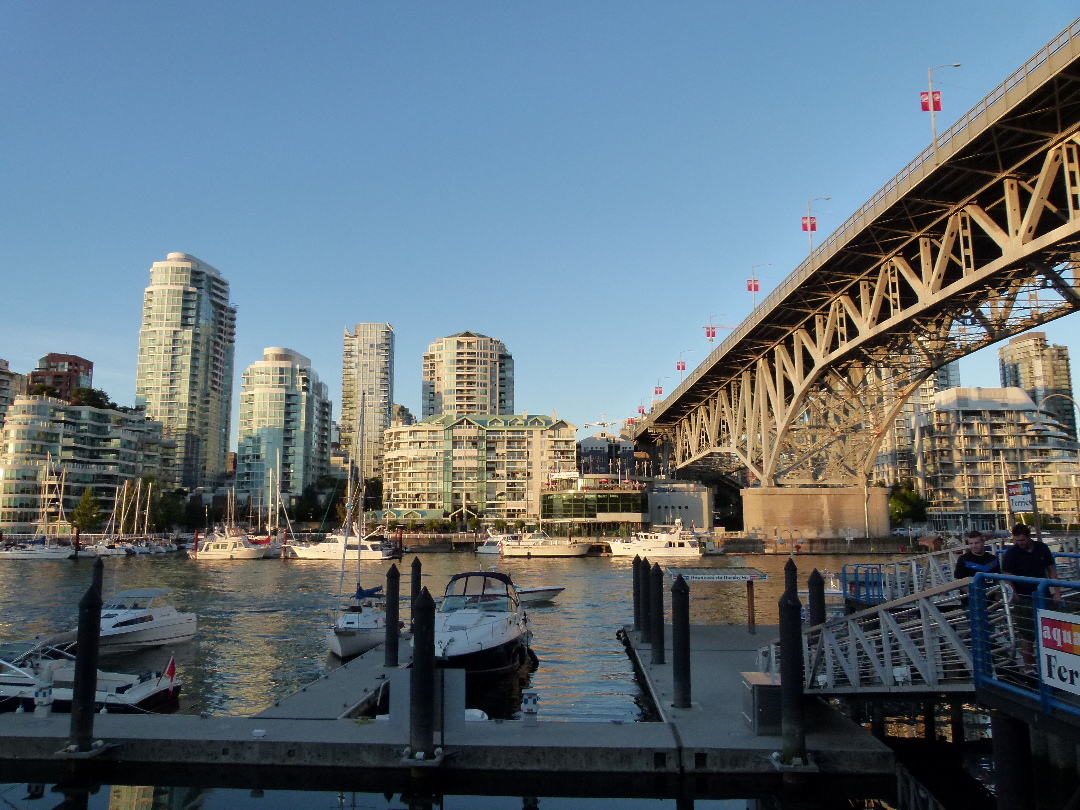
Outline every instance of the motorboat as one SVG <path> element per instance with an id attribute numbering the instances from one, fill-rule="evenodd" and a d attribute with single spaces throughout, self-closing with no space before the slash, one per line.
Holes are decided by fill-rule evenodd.
<path id="1" fill-rule="evenodd" d="M 675 524 L 671 526 L 657 526 L 655 531 L 634 533 L 628 538 L 616 538 L 609 541 L 612 556 L 638 556 L 650 558 L 675 557 L 698 558 L 702 553 L 701 543 L 694 535 L 683 530 L 681 519 L 676 519 Z"/>
<path id="2" fill-rule="evenodd" d="M 347 535 L 343 530 L 328 535 L 322 542 L 312 543 L 290 543 L 285 546 L 285 555 L 291 558 L 342 561 L 368 560 L 373 561 L 393 559 L 397 557 L 392 547 L 377 536 L 378 530 L 358 539 L 359 535 L 350 531 Z"/>
<path id="3" fill-rule="evenodd" d="M 501 553 L 501 549 L 503 541 L 513 540 L 517 540 L 517 535 L 513 534 L 491 533 L 482 542 L 478 544 L 475 550 L 476 554 L 484 554 L 497 555 Z"/>
<path id="4" fill-rule="evenodd" d="M 0 712 L 33 711 L 38 705 L 49 706 L 51 712 L 70 713 L 74 685 L 75 659 L 70 653 L 30 642 L 9 643 L 0 648 Z M 176 711 L 182 683 L 176 676 L 175 660 L 171 658 L 165 670 L 131 674 L 97 671 L 94 712 L 124 713 L 169 712 Z"/>
<path id="5" fill-rule="evenodd" d="M 49 542 L 44 538 L 35 538 L 32 542 L 15 544 L 0 549 L 0 560 L 67 560 L 75 558 L 74 548 L 67 546 L 62 546 Z M 80 556 L 91 557 L 96 556 L 92 550 L 80 549 Z"/>
<path id="6" fill-rule="evenodd" d="M 586 555 L 592 548 L 592 542 L 573 541 L 567 538 L 553 538 L 541 529 L 523 534 L 514 540 L 504 540 L 501 545 L 501 555 L 505 557 L 577 557 Z"/>
<path id="7" fill-rule="evenodd" d="M 165 646 L 188 641 L 195 637 L 197 629 L 197 616 L 193 613 L 181 613 L 163 599 L 172 591 L 164 588 L 145 588 L 123 591 L 116 594 L 102 607 L 99 649 L 102 654 Z"/>
<path id="8" fill-rule="evenodd" d="M 260 559 L 264 558 L 266 551 L 265 547 L 252 544 L 244 534 L 218 533 L 211 533 L 190 552 L 189 556 L 198 560 L 223 560 Z"/>
<path id="9" fill-rule="evenodd" d="M 528 605 L 531 604 L 551 602 L 566 588 L 558 586 L 535 586 L 533 587 L 520 587 L 516 588 L 520 603 Z"/>
<path id="10" fill-rule="evenodd" d="M 506 573 L 490 572 L 468 572 L 455 575 L 450 579 L 435 617 L 434 634 L 436 666 L 463 669 L 471 673 L 491 674 L 509 672 L 536 658 L 530 648 L 532 634 L 527 613 L 522 606 L 511 579 Z"/>

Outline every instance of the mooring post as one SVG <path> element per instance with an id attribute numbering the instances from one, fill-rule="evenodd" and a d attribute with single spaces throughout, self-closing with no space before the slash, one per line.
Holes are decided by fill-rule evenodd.
<path id="1" fill-rule="evenodd" d="M 641 591 L 641 642 L 650 644 L 652 631 L 651 608 L 651 588 L 648 557 L 641 559 L 640 567 L 641 575 L 640 579 Z"/>
<path id="2" fill-rule="evenodd" d="M 102 558 L 98 557 L 93 565 L 92 572 L 92 585 L 96 590 L 99 595 L 103 597 L 103 575 L 104 563 Z"/>
<path id="3" fill-rule="evenodd" d="M 995 710 L 991 712 L 991 727 L 997 807 L 1012 810 L 1030 810 L 1035 807 L 1036 794 L 1029 728 L 1025 722 Z"/>
<path id="4" fill-rule="evenodd" d="M 658 563 L 654 563 L 649 575 L 650 583 L 650 589 L 651 647 L 651 664 L 665 664 L 665 649 L 663 573 Z"/>
<path id="5" fill-rule="evenodd" d="M 434 629 L 435 606 L 434 601 L 427 589 L 423 588 L 412 607 L 413 623 L 413 656 L 410 674 L 410 742 L 411 756 L 416 759 L 425 759 L 433 754 L 435 675 Z"/>
<path id="6" fill-rule="evenodd" d="M 782 756 L 783 764 L 806 764 L 805 725 L 803 710 L 803 680 L 804 676 L 801 622 L 801 606 L 797 591 L 797 568 L 793 560 L 789 559 L 785 566 L 786 589 L 778 603 L 780 631 Z"/>
<path id="7" fill-rule="evenodd" d="M 641 573 L 640 566 L 641 560 L 640 555 L 635 555 L 632 563 L 633 587 L 632 593 L 634 617 L 633 620 L 633 628 L 636 632 L 641 630 Z"/>
<path id="8" fill-rule="evenodd" d="M 672 631 L 673 651 L 673 688 L 675 708 L 691 708 L 691 675 L 689 586 L 680 574 L 671 588 L 672 600 L 672 615 L 673 627 Z"/>
<path id="9" fill-rule="evenodd" d="M 756 612 L 755 601 L 754 580 L 751 579 L 746 581 L 747 601 L 747 624 L 749 634 L 756 634 Z"/>
<path id="10" fill-rule="evenodd" d="M 815 567 L 808 579 L 808 603 L 809 625 L 814 626 L 822 624 L 826 621 L 825 586 L 824 578 Z"/>
<path id="11" fill-rule="evenodd" d="M 411 565 L 411 582 L 410 605 L 415 606 L 417 600 L 420 594 L 421 590 L 422 564 L 418 556 L 414 556 L 414 559 Z M 410 629 L 414 631 L 414 625 L 415 621 L 412 615 L 410 615 Z"/>
<path id="12" fill-rule="evenodd" d="M 386 575 L 386 590 L 384 664 L 384 668 L 394 668 L 398 667 L 399 647 L 399 618 L 400 606 L 399 602 L 400 584 L 400 574 L 395 564 L 391 564 Z"/>
<path id="13" fill-rule="evenodd" d="M 72 695 L 69 741 L 69 746 L 80 752 L 90 751 L 92 747 L 99 649 L 102 600 L 99 588 L 95 581 L 87 590 L 79 604 L 75 668 Z M 100 557 L 95 564 L 95 579 L 101 561 Z"/>

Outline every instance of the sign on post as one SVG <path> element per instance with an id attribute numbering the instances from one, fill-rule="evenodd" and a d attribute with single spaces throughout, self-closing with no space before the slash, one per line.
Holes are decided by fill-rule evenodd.
<path id="1" fill-rule="evenodd" d="M 1033 512 L 1033 496 L 1034 488 L 1030 479 L 1005 482 L 1010 511 L 1014 513 L 1022 512 L 1027 513 Z"/>

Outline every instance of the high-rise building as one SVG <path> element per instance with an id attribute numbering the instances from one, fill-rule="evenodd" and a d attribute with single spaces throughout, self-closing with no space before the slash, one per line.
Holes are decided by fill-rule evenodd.
<path id="1" fill-rule="evenodd" d="M 383 474 L 384 432 L 390 426 L 393 401 L 394 357 L 395 335 L 393 328 L 389 323 L 357 323 L 352 333 L 345 329 L 343 355 L 342 400 L 339 425 L 341 450 L 355 460 L 361 457 L 364 478 L 381 478 Z M 363 436 L 362 454 L 355 451 L 354 444 L 360 432 Z M 363 408 L 363 430 L 358 431 L 361 408 Z"/>
<path id="2" fill-rule="evenodd" d="M 251 364 L 243 374 L 240 398 L 239 435 L 236 468 L 236 489 L 252 503 L 266 506 L 277 502 L 279 492 L 283 501 L 300 496 L 306 486 L 312 485 L 329 470 L 331 404 L 327 394 L 327 387 L 313 370 L 309 359 L 290 349 L 273 347 L 264 349 L 262 360 Z"/>
<path id="3" fill-rule="evenodd" d="M 39 359 L 37 366 L 29 375 L 29 386 L 46 385 L 56 390 L 59 398 L 65 400 L 71 400 L 73 390 L 80 387 L 91 388 L 93 378 L 93 363 L 79 356 L 68 354 L 50 353 Z"/>
<path id="4" fill-rule="evenodd" d="M 422 416 L 453 415 L 513 414 L 514 410 L 514 372 L 513 359 L 501 341 L 484 335 L 466 331 L 433 342 L 423 357 L 422 382 Z"/>
<path id="5" fill-rule="evenodd" d="M 415 424 L 390 428 L 386 433 L 387 444 L 383 499 L 389 517 L 406 520 L 448 516 L 456 520 L 474 516 L 513 520 L 539 517 L 542 489 L 557 472 L 576 476 L 576 427 L 552 416 L 522 415 L 443 416 L 428 417 Z"/>
<path id="6" fill-rule="evenodd" d="M 161 423 L 147 419 L 142 413 L 73 405 L 56 398 L 37 396 L 18 396 L 10 406 L 0 438 L 0 531 L 21 533 L 39 531 L 48 523 L 50 533 L 68 534 L 73 530 L 61 517 L 70 514 L 87 488 L 91 489 L 106 517 L 112 510 L 119 490 L 126 482 L 153 476 L 159 491 L 174 489 L 173 442 L 163 437 Z"/>
<path id="7" fill-rule="evenodd" d="M 1049 345 L 1044 332 L 1028 332 L 1012 339 L 998 351 L 1002 387 L 1016 386 L 1024 390 L 1042 410 L 1063 426 L 1072 438 L 1077 439 L 1077 427 L 1073 403 L 1069 400 L 1072 396 L 1071 374 L 1067 346 Z"/>
<path id="8" fill-rule="evenodd" d="M 229 285 L 215 268 L 186 253 L 169 253 L 165 261 L 152 264 L 149 286 L 145 289 L 136 382 L 136 404 L 146 410 L 147 416 L 163 424 L 166 435 L 176 440 L 178 484 L 187 489 L 216 484 L 225 469 L 230 433 L 236 309 L 229 301 Z"/>
<path id="9" fill-rule="evenodd" d="M 5 414 L 15 397 L 25 394 L 27 378 L 10 370 L 8 361 L 0 358 L 0 426 L 2 426 L 5 418 Z"/>

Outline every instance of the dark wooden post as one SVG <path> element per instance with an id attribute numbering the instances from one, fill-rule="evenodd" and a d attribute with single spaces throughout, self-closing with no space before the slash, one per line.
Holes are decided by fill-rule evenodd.
<path id="1" fill-rule="evenodd" d="M 643 643 L 650 643 L 652 630 L 651 608 L 652 604 L 650 591 L 651 587 L 648 558 L 644 557 L 641 562 L 641 639 Z"/>
<path id="2" fill-rule="evenodd" d="M 384 646 L 384 666 L 389 669 L 398 667 L 399 650 L 400 574 L 395 564 L 391 564 L 386 575 L 385 645 Z"/>
<path id="3" fill-rule="evenodd" d="M 673 629 L 672 628 L 673 651 L 673 687 L 675 708 L 691 708 L 691 675 L 689 586 L 680 574 L 671 588 Z"/>
<path id="4" fill-rule="evenodd" d="M 98 585 L 91 584 L 79 604 L 79 616 L 77 632 L 76 655 L 69 734 L 69 745 L 81 752 L 90 751 L 92 746 L 95 708 L 95 699 L 100 636 L 100 623 L 102 600 Z"/>
<path id="5" fill-rule="evenodd" d="M 421 751 L 426 759 L 433 754 L 435 675 L 434 625 L 435 608 L 434 601 L 427 589 L 423 588 L 412 607 L 414 633 L 412 666 L 410 672 L 410 746 L 414 759 Z"/>
<path id="6" fill-rule="evenodd" d="M 650 596 L 651 604 L 650 608 L 651 630 L 651 664 L 665 664 L 664 602 L 663 579 L 663 573 L 658 563 L 654 563 L 650 573 Z"/>
<path id="7" fill-rule="evenodd" d="M 815 567 L 808 579 L 808 602 L 809 622 L 810 626 L 816 626 L 822 624 L 826 621 L 825 586 L 824 579 Z"/>
<path id="8" fill-rule="evenodd" d="M 632 593 L 634 618 L 633 619 L 633 629 L 636 631 L 641 631 L 641 559 L 639 555 L 635 555 L 632 564 L 633 586 Z"/>
<path id="9" fill-rule="evenodd" d="M 797 569 L 793 560 L 789 559 L 785 567 L 786 589 L 778 603 L 780 628 L 782 759 L 783 764 L 806 763 L 805 726 L 803 711 L 803 680 L 804 676 L 801 622 L 801 606 L 797 591 Z"/>
<path id="10" fill-rule="evenodd" d="M 411 581 L 410 606 L 415 605 L 421 591 L 422 564 L 418 556 L 414 556 L 414 559 L 411 565 Z M 410 615 L 410 628 L 413 629 L 414 619 Z"/>

